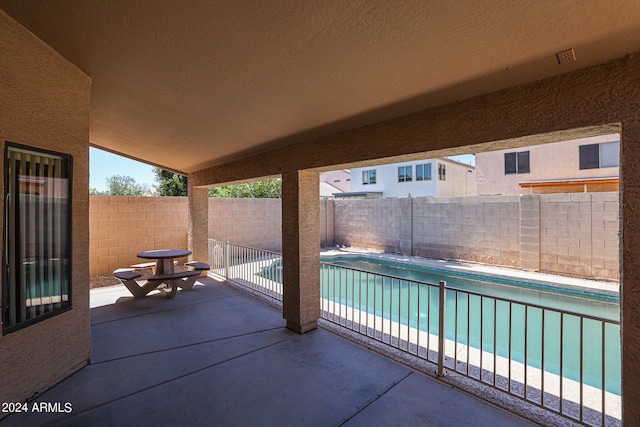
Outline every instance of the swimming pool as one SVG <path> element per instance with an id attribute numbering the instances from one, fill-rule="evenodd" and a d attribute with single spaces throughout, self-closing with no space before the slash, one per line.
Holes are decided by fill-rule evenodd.
<path id="1" fill-rule="evenodd" d="M 335 256 L 322 258 L 323 262 L 355 269 L 429 283 L 437 284 L 444 279 L 449 287 L 522 302 L 614 320 L 619 320 L 619 300 L 618 296 L 562 287 L 552 282 L 540 282 L 517 280 L 510 277 L 467 272 L 451 269 L 434 267 L 384 259 L 359 256 Z"/>
<path id="2" fill-rule="evenodd" d="M 321 270 L 322 298 L 345 307 L 349 307 L 434 335 L 438 335 L 438 288 L 421 285 L 415 282 L 437 283 L 444 280 L 450 290 L 446 293 L 446 338 L 463 346 L 468 346 L 566 378 L 601 389 L 604 382 L 607 392 L 620 395 L 620 326 L 577 316 L 584 315 L 616 321 L 620 318 L 618 297 L 556 286 L 552 283 L 526 282 L 505 277 L 492 276 L 365 257 L 339 256 L 323 257 Z M 541 309 L 536 307 L 547 307 L 571 313 L 562 314 L 558 311 Z M 512 300 L 523 303 L 508 303 L 503 300 Z M 361 274 L 359 270 L 376 274 Z M 589 349 L 580 354 L 579 348 Z M 601 355 L 606 354 L 605 364 Z"/>

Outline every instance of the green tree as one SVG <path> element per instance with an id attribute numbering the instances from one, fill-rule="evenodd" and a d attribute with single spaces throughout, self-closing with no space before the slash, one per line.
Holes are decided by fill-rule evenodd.
<path id="1" fill-rule="evenodd" d="M 186 176 L 159 168 L 153 168 L 153 172 L 155 176 L 156 183 L 158 184 L 157 189 L 159 196 L 188 196 L 188 180 Z"/>
<path id="2" fill-rule="evenodd" d="M 227 186 L 212 188 L 209 189 L 209 197 L 245 198 L 282 198 L 282 180 L 277 178 L 275 179 L 265 180 Z"/>
<path id="3" fill-rule="evenodd" d="M 98 191 L 95 187 L 91 187 L 89 190 L 89 194 L 91 195 L 95 195 L 102 196 L 109 195 L 109 191 Z"/>
<path id="4" fill-rule="evenodd" d="M 109 188 L 107 195 L 116 196 L 143 196 L 146 191 L 148 191 L 148 184 L 138 184 L 135 179 L 129 176 L 119 175 L 115 175 L 105 178 L 105 180 Z"/>

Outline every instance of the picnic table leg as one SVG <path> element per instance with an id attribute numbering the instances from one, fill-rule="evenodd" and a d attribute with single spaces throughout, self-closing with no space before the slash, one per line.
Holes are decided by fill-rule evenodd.
<path id="1" fill-rule="evenodd" d="M 158 259 L 157 262 L 158 267 L 160 267 L 161 271 L 159 274 L 169 274 L 174 273 L 174 262 L 173 258 L 167 258 L 165 259 Z M 164 282 L 171 289 L 165 289 L 165 295 L 169 298 L 174 298 L 177 293 L 177 286 L 175 280 L 169 280 Z"/>
<path id="2" fill-rule="evenodd" d="M 199 277 L 200 276 L 191 276 L 193 277 L 188 277 L 184 279 L 180 282 L 180 286 L 183 290 L 187 290 L 192 289 L 196 281 Z"/>
<path id="3" fill-rule="evenodd" d="M 171 280 L 166 284 L 170 285 L 170 292 L 167 288 L 166 293 L 167 298 L 171 298 L 170 299 L 175 297 L 177 293 L 178 284 L 177 283 L 179 279 L 174 279 L 176 280 Z"/>
<path id="4" fill-rule="evenodd" d="M 164 274 L 173 273 L 174 271 L 174 263 L 172 258 L 167 258 L 169 259 L 158 259 L 156 262 L 156 273 L 153 274 Z"/>

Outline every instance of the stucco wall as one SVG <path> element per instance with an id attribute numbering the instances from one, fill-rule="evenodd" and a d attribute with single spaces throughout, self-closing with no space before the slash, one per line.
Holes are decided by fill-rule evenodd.
<path id="1" fill-rule="evenodd" d="M 61 314 L 0 337 L 0 402 L 20 402 L 52 386 L 87 363 L 91 351 L 88 290 L 89 286 L 89 218 L 88 177 L 89 107 L 90 79 L 0 10 L 0 111 L 0 140 L 3 146 L 8 141 L 73 155 L 72 214 L 72 309 Z M 0 169 L 5 168 L 2 160 Z"/>

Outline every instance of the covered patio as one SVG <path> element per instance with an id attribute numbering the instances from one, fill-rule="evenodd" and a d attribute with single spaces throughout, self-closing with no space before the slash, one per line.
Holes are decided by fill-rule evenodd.
<path id="1" fill-rule="evenodd" d="M 193 289 L 170 301 L 160 294 L 142 299 L 134 299 L 123 286 L 93 289 L 91 293 L 92 356 L 90 365 L 29 403 L 30 408 L 42 402 L 72 403 L 70 413 L 31 412 L 27 414 L 14 414 L 0 422 L 0 426 L 89 425 L 163 425 L 286 426 L 315 425 L 320 426 L 423 425 L 526 426 L 532 423 L 321 329 L 302 335 L 288 330 L 280 312 L 222 283 L 206 277 Z"/>
<path id="2" fill-rule="evenodd" d="M 32 317 L 14 315 L 27 301 L 18 281 L 2 280 L 3 333 L 0 339 L 0 402 L 27 402 L 35 396 L 50 401 L 73 394 L 71 422 L 80 424 L 83 417 L 119 426 L 142 420 L 185 420 L 200 413 L 202 425 L 218 414 L 230 415 L 229 423 L 246 424 L 268 417 L 290 416 L 293 424 L 327 425 L 403 416 L 417 424 L 423 415 L 455 425 L 454 417 L 465 417 L 477 426 L 492 409 L 482 403 L 479 417 L 472 402 L 451 407 L 463 394 L 422 406 L 449 391 L 435 383 L 317 329 L 320 316 L 319 173 L 329 170 L 522 147 L 600 135 L 620 134 L 620 256 L 622 344 L 622 423 L 640 425 L 640 267 L 640 171 L 638 102 L 640 95 L 640 6 L 636 0 L 584 4 L 581 0 L 505 5 L 500 2 L 251 2 L 142 0 L 134 2 L 65 0 L 0 0 L 0 81 L 0 138 L 4 145 L 4 198 L 0 204 L 6 213 L 11 183 L 26 179 L 8 162 L 19 155 L 65 162 L 65 213 L 33 225 L 35 237 L 53 224 L 64 230 L 64 251 L 43 255 L 40 265 L 54 261 L 64 267 L 58 307 Z M 171 301 L 119 299 L 116 304 L 89 308 L 89 150 L 91 145 L 189 176 L 188 246 L 194 260 L 208 259 L 208 187 L 275 177 L 282 178 L 283 311 L 280 315 L 215 283 Z M 12 253 L 12 266 L 3 268 L 4 275 L 35 262 L 26 250 L 30 242 L 15 233 L 3 240 L 5 254 Z M 6 422 L 24 425 L 20 416 L 9 416 Z M 45 423 L 52 414 L 30 414 Z M 41 192 L 23 193 L 39 201 Z M 401 398 L 395 395 L 405 387 L 411 391 Z M 107 256 L 121 259 L 104 244 Z M 24 182 L 37 183 L 41 177 L 33 175 Z M 55 414 L 63 424 L 70 414 Z M 5 231 L 16 229 L 5 218 Z"/>

